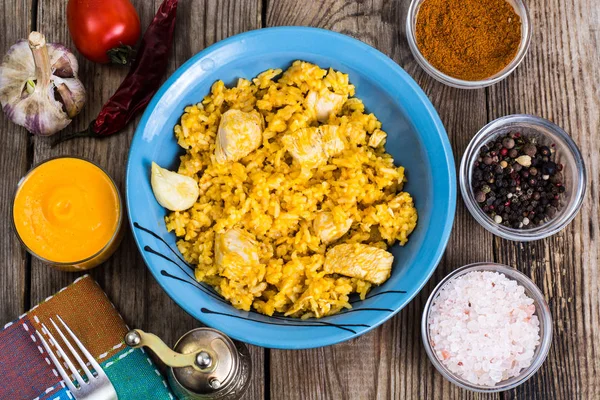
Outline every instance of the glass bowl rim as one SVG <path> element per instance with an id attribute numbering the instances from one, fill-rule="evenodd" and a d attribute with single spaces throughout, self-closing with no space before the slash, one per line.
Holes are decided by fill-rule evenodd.
<path id="1" fill-rule="evenodd" d="M 10 215 L 11 225 L 14 232 L 23 248 L 31 255 L 41 261 L 47 264 L 59 267 L 67 267 L 88 262 L 96 258 L 110 247 L 119 237 L 124 218 L 123 201 L 120 191 L 115 181 L 105 169 L 96 163 L 84 157 L 72 155 L 57 155 L 41 161 L 33 165 L 19 180 L 13 192 L 12 200 L 10 210 Z M 78 159 L 89 163 L 96 167 L 106 175 L 116 192 L 119 203 L 119 215 L 115 231 L 105 245 L 94 254 L 83 259 L 67 262 L 60 262 L 49 260 L 33 251 L 23 240 L 17 229 L 14 216 L 14 204 L 18 193 L 21 186 L 30 175 L 40 166 L 48 162 L 67 158 Z"/>
<path id="2" fill-rule="evenodd" d="M 529 9 L 525 1 L 521 0 L 512 0 L 519 8 L 518 13 L 521 18 L 521 27 L 525 32 L 517 53 L 510 63 L 505 66 L 502 70 L 488 78 L 480 80 L 472 81 L 455 78 L 442 72 L 433 66 L 422 54 L 417 44 L 414 29 L 413 18 L 415 22 L 418 15 L 418 8 L 424 0 L 411 0 L 407 15 L 405 31 L 410 50 L 419 65 L 431 76 L 438 81 L 449 86 L 460 89 L 481 89 L 495 84 L 507 78 L 521 64 L 529 50 L 532 39 L 533 33 L 532 21 Z"/>
<path id="3" fill-rule="evenodd" d="M 478 262 L 465 265 L 451 272 L 436 285 L 429 297 L 424 307 L 421 322 L 421 337 L 427 354 L 431 362 L 439 373 L 450 382 L 464 389 L 481 393 L 494 393 L 512 389 L 524 383 L 536 373 L 546 360 L 552 343 L 553 333 L 553 321 L 551 312 L 542 292 L 532 279 L 517 269 L 504 264 L 492 262 Z M 510 384 L 501 385 L 502 381 L 498 385 L 491 387 L 476 385 L 458 377 L 444 366 L 435 354 L 429 341 L 428 319 L 433 301 L 445 285 L 453 279 L 475 271 L 491 271 L 503 274 L 509 279 L 514 280 L 528 291 L 528 295 L 540 306 L 536 312 L 543 330 L 538 347 L 540 350 L 537 356 L 532 360 L 531 365 L 523 370 L 519 376 L 507 380 L 518 378 Z"/>
<path id="4" fill-rule="evenodd" d="M 459 183 L 463 200 L 469 211 L 478 223 L 491 233 L 508 240 L 524 242 L 538 240 L 554 235 L 566 227 L 577 215 L 583 204 L 587 186 L 587 174 L 584 159 L 578 147 L 573 140 L 561 127 L 546 119 L 537 116 L 526 114 L 511 114 L 493 120 L 480 129 L 473 137 L 463 154 L 459 168 Z M 524 123 L 545 128 L 557 135 L 574 158 L 577 169 L 578 185 L 573 194 L 575 200 L 569 208 L 569 212 L 561 219 L 557 218 L 532 229 L 516 229 L 497 224 L 475 203 L 473 191 L 470 185 L 470 170 L 468 169 L 479 150 L 495 133 L 506 125 Z"/>

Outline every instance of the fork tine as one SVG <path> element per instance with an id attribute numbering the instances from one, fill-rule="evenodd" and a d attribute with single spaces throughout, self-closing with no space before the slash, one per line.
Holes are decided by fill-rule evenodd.
<path id="1" fill-rule="evenodd" d="M 83 345 L 68 326 L 62 319 L 61 317 L 57 315 L 58 320 L 59 320 L 70 335 L 90 364 L 99 376 L 106 376 L 103 370 L 100 366 L 95 359 Z"/>
<path id="2" fill-rule="evenodd" d="M 79 373 L 65 353 L 60 346 L 51 333 L 43 323 L 42 326 L 44 332 L 45 330 L 45 334 L 49 337 L 50 341 L 55 347 L 58 352 L 67 364 L 71 372 L 75 379 L 81 387 L 85 384 L 85 382 Z M 63 379 L 68 382 L 72 382 L 66 373 L 64 374 Z M 56 364 L 60 365 L 54 356 L 53 359 L 57 361 Z"/>
<path id="3" fill-rule="evenodd" d="M 43 345 L 46 351 L 49 355 L 62 378 L 71 392 L 74 393 L 77 389 L 72 383 L 71 379 L 65 371 L 61 364 L 42 335 L 36 330 L 36 333 Z"/>
<path id="4" fill-rule="evenodd" d="M 65 336 L 61 330 L 53 320 L 52 318 L 49 319 L 62 339 L 83 370 L 87 377 L 88 381 L 94 378 L 93 374 L 91 372 L 81 358 L 70 342 Z M 77 340 L 71 331 L 69 330 L 70 335 L 76 340 Z M 61 318 L 61 322 L 64 324 Z M 59 319 L 61 317 L 57 316 Z"/>

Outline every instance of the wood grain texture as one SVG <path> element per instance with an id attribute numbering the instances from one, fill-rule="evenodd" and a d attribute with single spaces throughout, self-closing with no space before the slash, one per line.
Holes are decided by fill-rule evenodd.
<path id="1" fill-rule="evenodd" d="M 260 1 L 221 1 L 217 0 L 205 1 L 185 1 L 179 2 L 177 29 L 173 52 L 173 56 L 170 61 L 169 74 L 195 54 L 210 45 L 229 36 L 248 30 L 260 28 Z M 201 325 L 172 301 L 156 282 L 141 261 L 140 265 L 146 272 L 148 283 L 146 291 L 148 298 L 145 302 L 145 311 L 144 328 L 159 335 L 168 343 L 172 345 L 186 332 Z M 248 346 L 251 354 L 253 374 L 251 384 L 244 398 L 249 399 L 262 399 L 264 395 L 264 349 L 253 346 Z M 127 252 L 137 252 L 133 245 Z M 205 95 L 198 93 L 199 99 Z"/>
<path id="2" fill-rule="evenodd" d="M 492 237 L 471 218 L 459 198 L 455 225 L 446 253 L 434 276 L 421 293 L 400 313 L 382 326 L 361 337 L 346 343 L 325 348 L 299 351 L 271 350 L 270 373 L 271 399 L 431 399 L 452 398 L 495 399 L 499 396 L 481 396 L 464 391 L 450 384 L 439 375 L 429 361 L 421 343 L 420 322 L 423 306 L 435 284 L 452 270 L 460 266 L 477 261 L 493 260 Z M 344 33 L 370 44 L 389 56 L 413 76 L 433 102 L 448 132 L 457 164 L 472 135 L 487 122 L 485 90 L 465 91 L 450 88 L 438 83 L 424 73 L 411 55 L 405 36 L 404 25 L 409 1 L 344 1 L 300 2 L 292 0 L 274 0 L 267 3 L 267 26 L 282 25 L 303 25 L 316 26 Z M 477 245 L 473 246 L 473 238 L 477 238 Z"/>
<path id="3" fill-rule="evenodd" d="M 11 208 L 13 196 L 18 181 L 25 174 L 29 167 L 29 138 L 28 133 L 25 129 L 15 125 L 2 114 L 0 118 L 0 148 L 4 154 L 0 158 L 0 200 L 0 233 L 0 258 L 1 262 L 0 273 L 0 326 L 22 314 L 28 305 L 26 298 L 28 281 L 27 257 L 13 231 Z M 2 0 L 0 4 L 0 22 L 4 28 L 0 37 L 0 51 L 3 56 L 16 41 L 28 37 L 31 21 L 31 0 Z"/>
<path id="4" fill-rule="evenodd" d="M 201 325 L 173 302 L 156 282 L 145 266 L 127 226 L 127 231 L 124 241 L 115 254 L 108 262 L 90 272 L 109 296 L 130 326 L 137 327 L 159 335 L 165 342 L 172 345 L 186 332 Z M 260 27 L 260 1 L 191 1 L 187 0 L 179 2 L 175 35 L 167 76 L 192 56 L 207 46 L 232 34 Z M 47 140 L 34 138 L 34 158 L 36 162 L 58 155 L 73 155 L 85 157 L 104 167 L 115 180 L 124 198 L 125 191 L 124 183 L 127 155 L 137 120 L 119 134 L 103 140 L 81 139 L 61 144 L 55 148 L 50 148 Z M 76 52 L 80 65 L 80 74 L 88 92 L 88 102 L 84 110 L 72 124 L 73 129 L 82 130 L 93 120 L 103 105 L 118 87 L 127 73 L 127 68 L 94 64 L 84 59 Z M 38 2 L 38 28 L 46 34 L 49 41 L 61 42 L 74 49 L 66 23 L 66 0 L 46 0 Z M 78 274 L 60 272 L 49 268 L 34 259 L 31 277 L 31 304 L 35 304 L 71 282 Z M 254 374 L 247 398 L 257 399 L 263 396 L 264 369 L 263 365 L 264 349 L 251 347 Z M 143 31 L 148 26 L 162 0 L 138 0 L 133 2 L 140 16 Z"/>
<path id="5" fill-rule="evenodd" d="M 505 81 L 486 90 L 462 91 L 447 87 L 431 79 L 416 63 L 409 50 L 403 29 L 409 0 L 333 0 L 311 1 L 281 0 L 182 0 L 179 6 L 176 38 L 169 66 L 169 74 L 199 50 L 232 34 L 265 26 L 304 25 L 321 27 L 348 34 L 376 47 L 402 66 L 421 86 L 439 112 L 451 142 L 457 165 L 471 137 L 489 120 L 508 114 L 525 112 L 548 118 L 566 129 L 582 149 L 588 173 L 588 193 L 580 214 L 563 232 L 542 241 L 522 245 L 493 237 L 474 221 L 458 196 L 456 221 L 446 253 L 430 282 L 404 310 L 380 327 L 353 341 L 325 348 L 300 351 L 266 350 L 250 346 L 254 373 L 246 399 L 588 399 L 600 398 L 600 252 L 599 247 L 600 221 L 600 10 L 596 0 L 529 0 L 535 34 L 530 51 L 521 67 Z M 479 395 L 459 389 L 443 379 L 430 364 L 421 343 L 420 321 L 425 301 L 436 283 L 458 266 L 479 261 L 494 261 L 512 265 L 529 275 L 543 291 L 553 312 L 555 336 L 550 354 L 542 369 L 528 382 L 517 389 L 498 395 Z M 79 276 L 55 271 L 36 261 L 29 262 L 11 231 L 10 207 L 14 186 L 31 164 L 61 154 L 85 156 L 107 169 L 124 194 L 125 162 L 135 123 L 119 135 L 106 140 L 77 140 L 50 150 L 47 141 L 33 138 L 0 115 L 0 145 L 5 153 L 0 160 L 0 261 L 0 322 L 7 322 Z M 92 273 L 130 325 L 156 333 L 171 345 L 185 332 L 200 325 L 165 294 L 145 267 L 129 231 L 115 256 Z M 34 25 L 52 41 L 61 42 L 74 49 L 67 30 L 65 15 L 66 0 L 0 0 L 0 51 L 5 52 L 17 39 L 25 37 Z M 85 129 L 128 72 L 122 68 L 95 65 L 78 56 L 81 76 L 88 91 L 88 105 L 71 126 L 75 129 Z M 133 0 L 145 29 L 161 0 Z"/>
<path id="6" fill-rule="evenodd" d="M 489 89 L 490 118 L 517 113 L 535 114 L 551 120 L 566 130 L 579 146 L 585 159 L 588 175 L 588 191 L 582 210 L 573 222 L 560 233 L 548 239 L 526 244 L 520 244 L 496 238 L 494 242 L 498 261 L 515 267 L 529 275 L 543 291 L 554 317 L 553 342 L 548 359 L 537 374 L 530 381 L 505 395 L 506 399 L 585 399 L 600 398 L 600 373 L 599 290 L 598 269 L 600 265 L 598 246 L 600 196 L 598 182 L 600 174 L 600 69 L 600 12 L 596 0 L 579 1 L 537 0 L 528 2 L 533 17 L 534 37 L 530 51 L 523 65 L 509 79 Z"/>

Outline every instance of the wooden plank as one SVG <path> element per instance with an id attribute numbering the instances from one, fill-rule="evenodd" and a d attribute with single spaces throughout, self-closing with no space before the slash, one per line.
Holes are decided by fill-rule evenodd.
<path id="1" fill-rule="evenodd" d="M 0 112 L 0 147 L 4 153 L 0 160 L 0 176 L 2 176 L 0 191 L 0 227 L 2 234 L 0 238 L 0 254 L 2 265 L 0 271 L 0 328 L 6 323 L 16 318 L 23 313 L 28 305 L 27 292 L 27 284 L 29 271 L 26 254 L 13 231 L 11 210 L 14 193 L 18 181 L 27 171 L 30 163 L 28 151 L 29 141 L 29 134 L 25 129 L 18 126 L 9 121 L 4 114 Z M 27 37 L 31 26 L 31 19 L 30 12 L 32 5 L 32 0 L 2 0 L 0 4 L 0 20 L 4 27 L 0 40 L 0 52 L 3 56 L 16 41 Z"/>
<path id="2" fill-rule="evenodd" d="M 524 244 L 495 239 L 495 245 L 498 250 L 498 261 L 515 267 L 529 275 L 543 291 L 549 304 L 554 318 L 553 343 L 548 359 L 537 374 L 527 383 L 505 395 L 507 399 L 519 398 L 536 399 L 585 399 L 600 398 L 600 383 L 598 378 L 600 370 L 599 297 L 599 277 L 600 255 L 598 245 L 600 210 L 598 177 L 600 173 L 600 140 L 598 136 L 600 125 L 600 55 L 600 11 L 595 0 L 573 2 L 536 0 L 529 3 L 534 22 L 534 37 L 530 51 L 524 63 L 509 79 L 489 90 L 489 102 L 492 118 L 514 113 L 529 113 L 550 119 L 566 130 L 579 145 L 585 159 L 588 175 L 588 192 L 583 208 L 575 220 L 562 232 L 545 240 Z"/>
<path id="3" fill-rule="evenodd" d="M 69 34 L 66 22 L 66 8 L 67 0 L 39 1 L 37 13 L 39 30 L 46 35 L 47 41 L 63 43 L 75 53 L 79 62 L 79 75 L 87 90 L 87 102 L 83 111 L 67 129 L 82 130 L 94 119 L 103 104 L 114 92 L 127 73 L 127 68 L 94 64 L 85 59 L 76 51 Z M 142 294 L 146 292 L 148 277 L 142 260 L 135 248 L 129 233 L 114 256 L 107 263 L 89 272 L 106 292 L 131 326 L 142 326 L 146 317 L 146 303 Z M 80 156 L 91 160 L 107 170 L 117 184 L 123 197 L 124 194 L 124 178 L 127 150 L 133 131 L 133 125 L 125 131 L 107 140 L 79 139 L 64 143 L 54 148 L 49 147 L 49 141 L 44 138 L 34 138 L 34 159 L 36 163 L 55 156 L 64 155 Z M 81 274 L 59 272 L 34 259 L 32 273 L 31 303 L 36 304 L 72 281 Z M 154 2 L 142 2 L 135 4 L 145 27 L 154 15 L 155 7 Z"/>
<path id="4" fill-rule="evenodd" d="M 443 379 L 430 363 L 421 343 L 420 324 L 423 306 L 435 284 L 452 270 L 468 263 L 492 259 L 492 237 L 472 219 L 459 197 L 455 225 L 445 256 L 433 278 L 416 298 L 395 317 L 377 329 L 350 342 L 325 348 L 299 351 L 271 351 L 270 365 L 271 375 L 270 379 L 271 399 L 307 399 L 342 398 L 346 399 L 389 398 L 423 399 L 454 398 L 497 399 L 498 395 L 482 396 L 461 390 Z M 412 75 L 430 97 L 447 129 L 453 148 L 457 165 L 471 137 L 487 120 L 484 90 L 462 91 L 450 88 L 436 82 L 420 69 L 411 54 L 404 36 L 404 24 L 409 3 L 405 1 L 329 1 L 322 3 L 310 3 L 291 0 L 268 1 L 266 13 L 268 26 L 279 25 L 303 25 L 316 26 L 344 33 L 362 40 L 387 54 Z M 479 238 L 474 246 L 473 238 Z"/>
<path id="5" fill-rule="evenodd" d="M 579 216 L 564 232 L 547 240 L 525 246 L 493 238 L 473 221 L 459 199 L 456 222 L 447 252 L 432 281 L 404 311 L 380 328 L 352 342 L 323 349 L 296 352 L 272 351 L 270 387 L 273 398 L 368 398 L 378 394 L 382 398 L 488 398 L 461 391 L 443 380 L 429 363 L 420 343 L 419 322 L 423 305 L 434 283 L 453 269 L 466 263 L 492 259 L 492 246 L 496 249 L 497 259 L 527 272 L 545 292 L 555 317 L 555 340 L 548 361 L 529 383 L 501 397 L 512 398 L 600 398 L 599 338 L 598 270 L 600 255 L 597 243 L 600 215 L 598 186 L 600 145 L 597 135 L 600 125 L 600 72 L 600 11 L 591 0 L 572 2 L 530 2 L 536 33 L 531 51 L 522 67 L 507 81 L 488 90 L 490 118 L 516 112 L 529 112 L 550 118 L 569 131 L 581 147 L 587 162 L 589 181 L 587 200 Z M 416 64 L 403 37 L 407 2 L 372 2 L 331 0 L 317 4 L 282 0 L 269 2 L 265 11 L 267 25 L 316 25 L 355 36 L 387 53 L 410 73 L 425 90 L 440 113 L 449 134 L 457 158 L 463 152 L 471 136 L 487 121 L 485 91 L 456 91 L 432 81 Z M 0 139 L 6 152 L 0 164 L 3 175 L 1 215 L 4 232 L 0 246 L 4 267 L 0 273 L 0 315 L 5 322 L 24 310 L 24 305 L 40 301 L 74 279 L 76 275 L 60 273 L 34 262 L 30 299 L 23 299 L 27 280 L 24 255 L 10 231 L 10 205 L 15 184 L 29 166 L 27 135 L 1 116 L 0 125 L 5 133 Z M 117 254 L 108 263 L 92 272 L 130 324 L 153 331 L 171 343 L 197 323 L 176 306 L 148 274 L 129 233 Z M 171 71 L 202 47 L 231 34 L 261 26 L 259 1 L 182 1 Z M 125 154 L 134 128 L 130 128 L 120 136 L 99 142 L 81 140 L 50 151 L 44 141 L 34 140 L 36 162 L 56 154 L 74 154 L 91 158 L 107 168 L 123 190 Z M 89 92 L 88 107 L 72 126 L 84 128 L 119 84 L 126 72 L 112 67 L 95 66 L 80 59 L 82 76 Z M 16 39 L 28 35 L 31 0 L 3 1 L 0 15 L 5 26 L 0 49 L 5 52 Z M 64 17 L 65 0 L 49 0 L 38 6 L 40 28 L 51 41 L 60 41 L 72 48 Z M 262 371 L 263 350 L 253 347 L 254 381 L 246 398 L 263 398 Z M 158 2 L 135 1 L 145 27 L 150 20 Z M 481 238 L 474 246 L 473 237 Z"/>
<path id="6" fill-rule="evenodd" d="M 221 1 L 217 0 L 203 1 L 180 1 L 178 12 L 178 22 L 174 47 L 174 55 L 170 63 L 170 71 L 173 71 L 192 56 L 211 44 L 234 34 L 260 27 L 260 2 L 239 0 Z M 151 298 L 146 304 L 147 311 L 146 328 L 163 336 L 167 343 L 174 344 L 185 332 L 202 325 L 186 313 L 172 301 L 147 272 L 149 286 L 147 290 Z M 260 399 L 264 397 L 264 349 L 254 346 L 248 346 L 251 354 L 252 362 L 252 379 L 244 399 Z M 150 315 L 161 315 L 161 318 L 151 318 Z"/>
<path id="7" fill-rule="evenodd" d="M 151 276 L 140 256 L 128 228 L 124 241 L 114 256 L 107 263 L 89 272 L 103 288 L 130 325 L 155 333 L 171 345 L 187 331 L 201 325 L 173 302 Z M 169 74 L 207 45 L 235 33 L 260 27 L 260 1 L 189 0 L 179 2 L 177 24 L 172 56 L 169 63 Z M 136 123 L 132 123 L 124 132 L 105 140 L 83 139 L 65 143 L 52 150 L 44 140 L 35 140 L 35 160 L 40 161 L 56 155 L 78 155 L 93 160 L 106 169 L 115 180 L 124 196 L 125 167 L 130 143 Z M 113 94 L 127 73 L 125 68 L 92 64 L 77 54 L 80 65 L 80 73 L 88 92 L 88 103 L 84 111 L 73 123 L 73 128 L 82 129 L 96 116 L 104 102 Z M 61 42 L 74 49 L 66 24 L 65 15 L 66 0 L 48 0 L 40 2 L 38 13 L 40 29 L 47 35 L 48 40 Z M 55 271 L 38 262 L 33 262 L 31 300 L 35 304 L 73 280 L 78 275 Z M 257 399 L 262 398 L 264 390 L 263 348 L 251 347 L 254 372 L 247 398 Z M 134 4 L 140 15 L 143 29 L 150 23 L 161 1 L 134 0 Z"/>

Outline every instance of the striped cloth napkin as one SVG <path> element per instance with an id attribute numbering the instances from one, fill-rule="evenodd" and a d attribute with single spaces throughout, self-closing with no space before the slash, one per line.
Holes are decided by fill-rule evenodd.
<path id="1" fill-rule="evenodd" d="M 104 292 L 91 277 L 85 275 L 45 300 L 15 321 L 6 324 L 0 332 L 0 399 L 48 400 L 75 399 L 64 383 L 36 335 L 35 330 L 41 331 L 42 322 L 58 338 L 48 318 L 60 315 L 99 363 L 115 387 L 120 400 L 132 399 L 174 399 L 164 378 L 143 349 L 132 349 L 127 347 L 123 340 L 128 328 Z"/>

